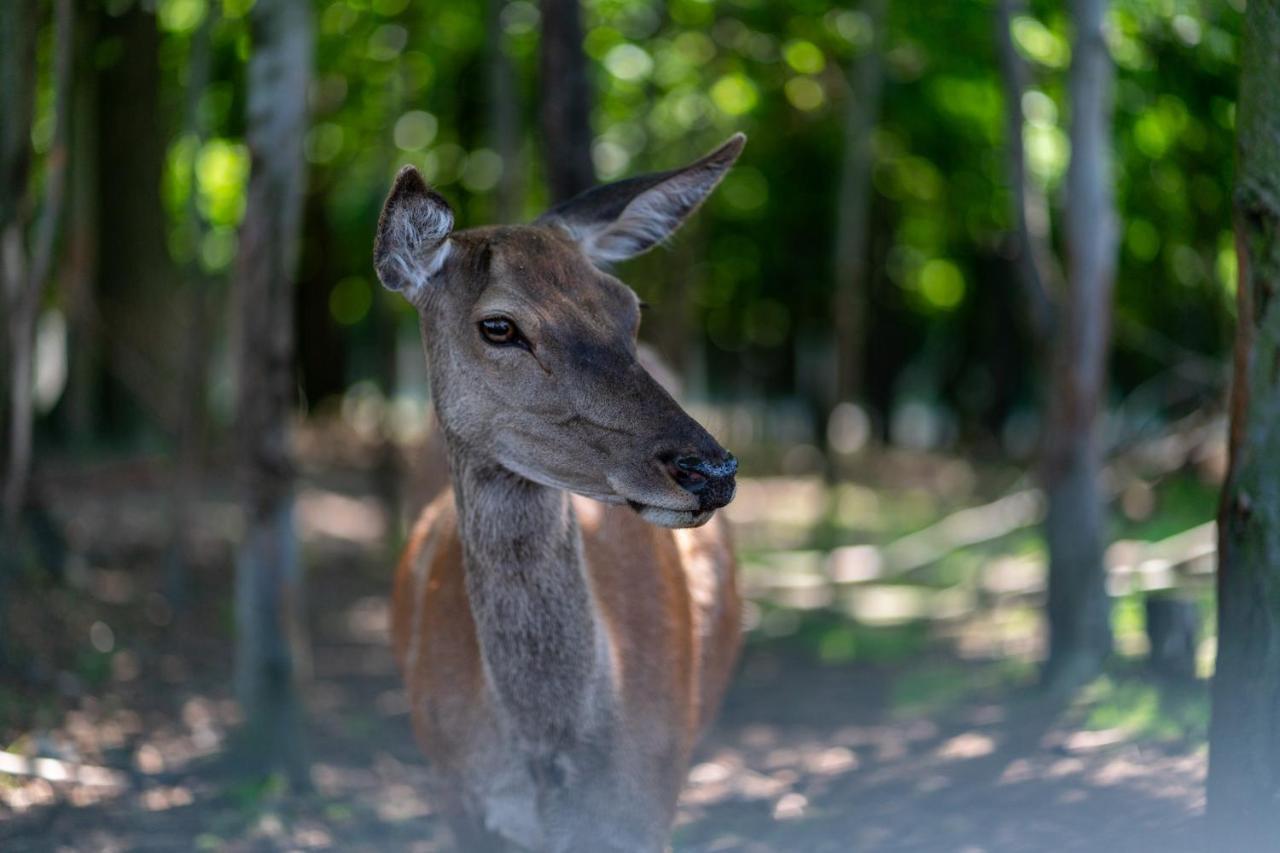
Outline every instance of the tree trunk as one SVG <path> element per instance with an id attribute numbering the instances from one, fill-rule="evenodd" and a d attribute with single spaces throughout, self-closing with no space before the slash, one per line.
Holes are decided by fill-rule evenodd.
<path id="1" fill-rule="evenodd" d="M 520 154 L 521 150 L 520 105 L 518 84 L 508 51 L 501 18 L 508 0 L 488 0 L 487 37 L 490 133 L 494 150 L 501 157 L 502 170 L 497 192 L 496 221 L 507 224 L 518 220 L 523 208 L 523 171 Z"/>
<path id="2" fill-rule="evenodd" d="M 1019 0 L 998 0 L 996 7 L 996 35 L 1005 99 L 1006 133 L 1006 159 L 1014 233 L 1015 274 L 1023 292 L 1032 342 L 1042 363 L 1048 363 L 1049 344 L 1052 339 L 1055 307 L 1052 294 L 1060 288 L 1060 273 L 1055 264 L 1050 244 L 1050 222 L 1047 202 L 1041 189 L 1027 172 L 1024 142 L 1025 117 L 1022 101 L 1028 87 L 1029 69 L 1014 45 L 1011 29 L 1012 18 L 1023 11 Z"/>
<path id="3" fill-rule="evenodd" d="M 22 207 L 27 197 L 31 159 L 30 140 L 35 84 L 36 6 L 32 0 L 15 0 L 0 6 L 0 114 L 4 120 L 0 124 L 0 297 L 3 301 L 6 345 L 8 440 L 0 517 L 7 543 L 13 544 L 20 506 L 14 506 L 25 489 L 24 434 L 30 438 L 23 424 L 30 412 L 30 345 L 25 339 L 27 277 L 25 224 Z"/>
<path id="4" fill-rule="evenodd" d="M 44 187 L 38 209 L 34 210 L 28 194 L 32 162 L 30 138 L 35 86 L 36 5 L 28 0 L 0 4 L 0 159 L 0 300 L 5 312 L 8 378 L 8 443 L 0 509 L 0 671 L 10 670 L 15 662 L 8 646 L 6 612 L 9 582 L 22 561 L 25 538 L 21 517 L 27 506 L 32 459 L 35 328 L 45 282 L 50 273 L 62 212 L 67 154 L 67 121 L 71 83 L 74 10 L 71 0 L 58 0 L 53 5 L 54 29 L 53 58 L 54 128 L 51 146 L 44 160 Z M 31 213 L 38 214 L 33 228 L 28 228 Z"/>
<path id="5" fill-rule="evenodd" d="M 1106 0 L 1075 0 L 1072 7 L 1075 31 L 1069 84 L 1072 112 L 1066 224 L 1068 280 L 1058 332 L 1055 336 L 1048 412 L 1043 440 L 1042 474 L 1048 498 L 1046 533 L 1050 561 L 1048 587 L 1049 656 L 1045 671 L 1046 684 L 1053 689 L 1070 689 L 1097 674 L 1112 648 L 1104 562 L 1105 518 L 1100 486 L 1101 454 L 1098 420 L 1105 385 L 1116 247 L 1116 218 L 1112 196 L 1111 137 L 1111 94 L 1113 71 L 1103 32 Z"/>
<path id="6" fill-rule="evenodd" d="M 558 203 L 589 189 L 596 182 L 590 150 L 592 138 L 590 124 L 591 96 L 583 45 L 583 34 L 579 0 L 544 0 L 541 4 L 542 22 L 541 45 L 541 118 L 544 159 L 552 203 Z"/>
<path id="7" fill-rule="evenodd" d="M 99 431 L 128 438 L 155 412 L 164 432 L 176 425 L 177 372 L 169 370 L 182 346 L 181 326 L 170 321 L 183 305 L 173 283 L 178 276 L 167 250 L 168 221 L 162 204 L 161 187 L 167 141 L 175 129 L 165 126 L 167 113 L 161 102 L 160 36 L 155 13 L 136 2 L 118 16 L 99 8 L 97 15 L 99 43 L 118 41 L 122 49 L 98 72 L 97 193 L 97 307 L 101 313 L 95 318 L 100 412 Z"/>
<path id="8" fill-rule="evenodd" d="M 868 254 L 874 157 L 872 136 L 879 116 L 883 81 L 883 37 L 886 0 L 867 0 L 866 9 L 872 30 L 872 41 L 854 62 L 849 75 L 850 84 L 844 114 L 844 151 L 836 214 L 835 293 L 833 303 L 833 318 L 836 343 L 835 392 L 825 401 L 828 411 L 838 403 L 860 399 L 863 391 L 869 261 Z"/>
<path id="9" fill-rule="evenodd" d="M 44 161 L 45 171 L 43 193 L 29 240 L 23 211 L 30 170 L 29 134 L 34 78 L 30 72 L 8 67 L 12 61 L 25 61 L 26 44 L 13 45 L 9 40 L 25 38 L 34 43 L 36 18 L 27 2 L 17 2 L 0 14 L 0 48 L 7 53 L 2 83 L 6 92 L 0 115 L 15 115 L 17 124 L 27 122 L 4 140 L 5 189 L 0 207 L 0 268 L 8 326 L 10 382 L 8 452 L 3 494 L 3 525 L 8 542 L 15 542 L 20 518 L 26 502 L 32 455 L 35 326 L 44 288 L 51 269 L 62 213 L 67 155 L 67 122 L 72 65 L 73 13 L 72 0 L 59 0 L 54 5 L 54 129 L 52 145 Z"/>
<path id="10" fill-rule="evenodd" d="M 29 178 L 30 150 L 30 132 L 34 105 L 36 28 L 36 6 L 33 0 L 10 0 L 0 6 L 0 114 L 5 118 L 0 124 L 0 227 L 7 228 L 18 219 L 19 208 L 25 196 Z"/>
<path id="11" fill-rule="evenodd" d="M 13 0 L 0 4 L 0 118 L 0 227 L 0 305 L 4 306 L 3 330 L 4 338 L 0 353 L 4 368 L 5 412 L 8 418 L 9 432 L 13 432 L 24 384 L 29 391 L 30 366 L 25 361 L 30 350 L 18 340 L 19 323 L 13 302 L 25 285 L 25 246 L 20 206 L 27 193 L 30 153 L 30 130 L 33 108 L 36 28 L 35 5 L 31 0 Z M 14 438 L 10 434 L 3 480 L 4 489 L 0 496 L 0 674 L 11 677 L 15 656 L 9 651 L 7 614 L 9 584 L 19 565 L 18 518 L 8 507 L 8 486 L 14 475 L 9 469 L 15 452 Z"/>
<path id="12" fill-rule="evenodd" d="M 241 744 L 242 765 L 250 771 L 284 768 L 295 785 L 307 785 L 307 768 L 300 729 L 302 714 L 295 681 L 304 670 L 302 580 L 294 522 L 293 472 L 289 430 L 295 399 L 293 313 L 294 280 L 306 180 L 303 140 L 307 125 L 307 91 L 311 68 L 313 41 L 310 0 L 258 0 L 250 14 L 254 42 L 248 70 L 247 139 L 252 159 L 246 213 L 241 229 L 236 280 L 239 465 L 246 530 L 236 564 L 236 687 L 247 720 Z"/>
<path id="13" fill-rule="evenodd" d="M 178 410 L 177 443 L 173 471 L 170 537 L 166 559 L 167 592 L 175 608 L 184 608 L 187 597 L 192 534 L 197 506 L 202 491 L 203 459 L 207 420 L 205 398 L 209 343 L 209 291 L 211 283 L 199 264 L 201 242 L 207 230 L 198 206 L 196 166 L 194 157 L 189 171 L 190 189 L 186 211 L 190 257 L 186 266 L 186 321 L 179 388 L 181 403 Z M 197 149 L 206 136 L 200 114 L 200 102 L 208 85 L 211 68 L 211 33 L 216 23 L 217 6 L 206 10 L 205 18 L 192 38 L 186 94 L 186 133 L 196 141 Z"/>
<path id="14" fill-rule="evenodd" d="M 67 307 L 69 331 L 69 377 L 63 414 L 71 446 L 80 451 L 87 449 L 95 432 L 97 377 L 96 353 L 98 349 L 95 321 L 97 310 L 95 303 L 98 246 L 97 159 L 97 71 L 94 55 L 97 34 L 95 16 L 85 14 L 77 23 L 75 90 L 70 149 L 66 257 L 63 285 Z"/>
<path id="15" fill-rule="evenodd" d="M 1148 666 L 1156 673 L 1171 678 L 1190 681 L 1196 676 L 1196 654 L 1200 631 L 1200 613 L 1197 601 L 1176 594 L 1152 593 L 1145 597 L 1146 636 L 1149 642 Z"/>
<path id="16" fill-rule="evenodd" d="M 1280 315 L 1275 298 L 1280 291 L 1280 89 L 1280 0 L 1251 0 L 1246 13 L 1241 58 L 1242 79 L 1237 111 L 1237 187 L 1235 195 L 1235 224 L 1239 274 L 1237 291 L 1238 313 L 1229 445 L 1230 463 L 1219 514 L 1218 622 L 1219 630 L 1207 791 L 1211 839 L 1219 849 L 1238 851 L 1274 850 L 1280 838 L 1280 467 L 1280 382 L 1275 369 L 1280 359 Z"/>

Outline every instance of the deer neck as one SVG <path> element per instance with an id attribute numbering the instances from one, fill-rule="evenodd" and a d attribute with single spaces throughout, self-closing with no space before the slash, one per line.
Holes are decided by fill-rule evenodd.
<path id="1" fill-rule="evenodd" d="M 451 448 L 450 453 L 468 594 L 487 676 L 505 716 L 531 748 L 554 751 L 565 747 L 600 720 L 609 694 L 605 641 L 583 561 L 579 527 L 567 492 L 536 484 L 491 461 L 476 459 Z"/>

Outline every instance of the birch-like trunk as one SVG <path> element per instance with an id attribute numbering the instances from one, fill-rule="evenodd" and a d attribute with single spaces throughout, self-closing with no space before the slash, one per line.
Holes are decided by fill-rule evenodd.
<path id="1" fill-rule="evenodd" d="M 303 638 L 302 577 L 294 521 L 293 464 L 290 446 L 290 424 L 295 402 L 293 299 L 306 176 L 303 141 L 307 126 L 307 94 L 314 46 L 310 0 L 258 0 L 251 12 L 253 43 L 248 72 L 248 139 L 251 167 L 245 218 L 241 228 L 235 280 L 236 313 L 239 324 L 237 346 L 239 463 L 246 528 L 236 566 L 236 687 L 246 718 L 241 754 L 247 770 L 284 769 L 296 785 L 307 785 L 307 767 L 301 733 L 302 713 L 296 682 L 307 666 Z"/>
<path id="2" fill-rule="evenodd" d="M 1104 35 L 1106 0 L 1074 0 L 1071 9 L 1075 31 L 1069 85 L 1072 114 L 1070 132 L 1071 148 L 1066 205 L 1067 281 L 1053 347 L 1050 392 L 1043 438 L 1042 473 L 1048 500 L 1045 532 L 1049 553 L 1048 606 L 1049 656 L 1044 673 L 1050 688 L 1070 688 L 1097 674 L 1112 648 L 1104 565 L 1105 519 L 1101 485 L 1101 447 L 1099 417 L 1105 386 L 1116 253 L 1116 216 L 1112 194 L 1112 85 L 1114 72 Z"/>
<path id="3" fill-rule="evenodd" d="M 1231 405 L 1230 463 L 1219 512 L 1218 635 L 1207 795 L 1213 849 L 1249 852 L 1275 850 L 1280 843 L 1280 463 L 1280 305 L 1280 101 L 1280 0 L 1250 0 L 1245 19 L 1241 58 L 1242 77 L 1237 109 L 1237 185 L 1235 195 L 1235 223 L 1238 264 L 1238 320 Z"/>
<path id="4" fill-rule="evenodd" d="M 590 123 L 591 95 L 583 46 L 583 32 L 579 0 L 544 0 L 541 4 L 542 21 L 541 44 L 540 114 L 544 160 L 552 203 L 559 203 L 584 191 L 596 183 L 591 154 L 591 132 Z"/>
<path id="5" fill-rule="evenodd" d="M 13 544 L 27 499 L 32 460 L 35 326 L 46 282 L 50 275 L 62 217 L 67 154 L 67 131 L 71 81 L 74 8 L 71 0 L 59 0 L 54 5 L 53 79 L 55 116 L 52 143 L 44 161 L 44 187 L 32 224 L 24 214 L 32 161 L 29 146 L 35 80 L 33 47 L 36 29 L 35 6 L 27 0 L 14 0 L 0 12 L 0 50 L 5 56 L 0 67 L 0 119 L 11 126 L 4 131 L 0 199 L 0 285 L 6 314 L 9 376 L 8 443 L 2 505 L 5 540 Z"/>
<path id="6" fill-rule="evenodd" d="M 24 425 L 30 413 L 30 345 L 27 339 L 27 276 L 25 224 L 21 209 L 27 194 L 31 158 L 30 135 L 34 100 L 36 9 L 32 0 L 14 0 L 0 6 L 0 118 L 0 228 L 0 295 L 5 311 L 4 324 L 8 430 L 0 518 L 7 543 L 14 544 L 26 476 L 25 446 L 30 432 Z"/>
<path id="7" fill-rule="evenodd" d="M 1022 102 L 1029 85 L 1030 72 L 1027 64 L 1014 45 L 1011 27 L 1013 18 L 1024 10 L 1019 0 L 996 0 L 996 39 L 1005 99 L 1006 135 L 1005 157 L 1010 193 L 1010 208 L 1012 216 L 1015 271 L 1022 290 L 1028 318 L 1028 330 L 1042 362 L 1046 362 L 1053 333 L 1055 308 L 1052 295 L 1058 290 L 1061 275 L 1054 261 L 1050 240 L 1050 216 L 1044 192 L 1028 171 L 1024 146 L 1025 115 Z"/>

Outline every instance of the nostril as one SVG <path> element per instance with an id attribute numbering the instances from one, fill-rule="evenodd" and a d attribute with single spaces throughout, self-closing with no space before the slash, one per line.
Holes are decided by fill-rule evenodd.
<path id="1" fill-rule="evenodd" d="M 688 455 L 679 457 L 675 460 L 675 464 L 681 471 L 702 473 L 704 469 L 705 464 L 699 456 Z"/>
<path id="2" fill-rule="evenodd" d="M 667 457 L 666 465 L 667 470 L 673 481 L 683 489 L 714 502 L 715 496 L 724 493 L 732 494 L 733 480 L 738 468 L 738 463 L 735 457 L 727 451 L 718 451 L 713 457 L 716 461 L 695 454 L 673 455 Z"/>
<path id="3" fill-rule="evenodd" d="M 707 486 L 708 478 L 703 471 L 704 463 L 698 457 L 690 456 L 684 456 L 674 460 L 669 469 L 672 479 L 682 488 L 694 494 L 700 493 Z"/>

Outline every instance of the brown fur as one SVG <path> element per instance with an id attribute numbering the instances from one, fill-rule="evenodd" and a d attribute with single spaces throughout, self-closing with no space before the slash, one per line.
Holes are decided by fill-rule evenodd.
<path id="1" fill-rule="evenodd" d="M 626 729 L 660 728 L 677 734 L 672 752 L 650 765 L 651 786 L 662 790 L 668 824 L 672 817 L 693 745 L 717 713 L 740 649 L 740 601 L 735 578 L 736 565 L 726 524 L 719 518 L 700 528 L 674 531 L 649 525 L 628 509 L 575 497 L 591 585 L 613 645 Z M 448 777 L 461 774 L 469 752 L 498 726 L 486 686 L 465 585 L 452 491 L 447 489 L 424 510 L 396 570 L 392 617 L 392 643 L 405 675 L 415 733 L 437 771 Z M 420 589 L 414 584 L 414 569 L 430 542 L 432 551 L 427 583 Z M 421 628 L 416 635 L 416 660 L 409 669 L 409 650 L 415 643 L 415 610 L 421 613 Z"/>
<path id="2" fill-rule="evenodd" d="M 597 266 L 644 250 L 667 236 L 705 197 L 736 158 L 744 140 L 739 137 L 687 168 L 603 187 L 552 211 L 533 225 L 452 232 L 452 211 L 410 168 L 402 171 L 383 211 L 374 255 L 380 279 L 419 308 L 440 432 L 453 484 L 424 510 L 397 569 L 393 606 L 393 643 L 404 672 L 416 734 L 430 762 L 436 791 L 464 850 L 655 851 L 663 848 L 694 743 L 720 704 L 739 649 L 739 606 L 733 553 L 723 521 L 713 515 L 733 497 L 737 461 L 685 412 L 642 364 L 635 339 L 640 317 L 635 293 Z M 493 340 L 488 324 L 498 321 L 520 332 Z"/>

